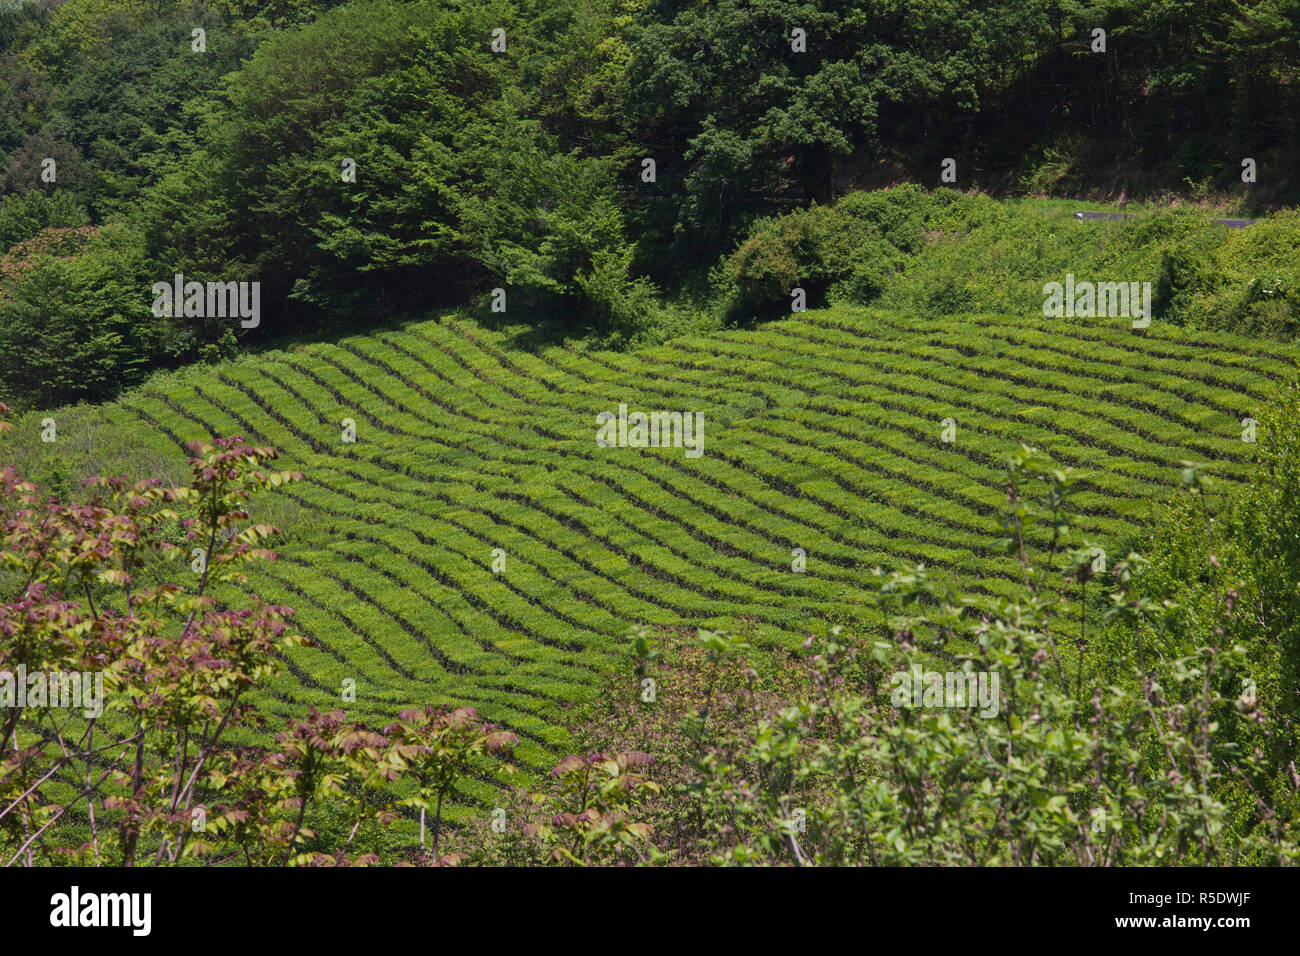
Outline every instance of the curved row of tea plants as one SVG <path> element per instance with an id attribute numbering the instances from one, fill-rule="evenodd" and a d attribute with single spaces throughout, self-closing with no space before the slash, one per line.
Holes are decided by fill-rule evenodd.
<path id="1" fill-rule="evenodd" d="M 521 347 L 509 326 L 493 330 L 452 317 L 155 378 L 113 406 L 51 413 L 63 430 L 51 446 L 35 440 L 41 415 L 20 420 L 17 441 L 43 470 L 75 468 L 76 449 L 128 440 L 138 461 L 181 460 L 181 444 L 200 436 L 238 434 L 275 447 L 307 479 L 278 495 L 267 518 L 286 529 L 280 560 L 258 568 L 246 588 L 297 608 L 297 624 L 313 644 L 295 651 L 268 691 L 267 710 L 292 717 L 314 704 L 380 724 L 407 704 L 470 704 L 520 735 L 516 758 L 529 771 L 545 770 L 567 746 L 565 707 L 588 699 L 634 624 L 711 626 L 743 632 L 757 643 L 800 641 L 809 628 L 865 622 L 872 567 L 924 561 L 939 576 L 986 597 L 1011 593 L 1020 570 L 993 547 L 1005 501 L 1001 455 L 1024 442 L 1043 448 L 1059 464 L 1087 472 L 1076 497 L 1084 538 L 1107 550 L 1119 549 L 1173 488 L 1180 460 L 1214 460 L 1229 481 L 1245 476 L 1251 456 L 1242 425 L 1295 365 L 1300 348 L 1218 334 L 1189 334 L 1156 325 L 1138 335 L 1117 319 L 1071 324 L 1039 317 L 962 316 L 940 322 L 885 312 L 835 309 L 625 354 Z M 703 455 L 688 459 L 684 449 L 599 447 L 596 413 L 629 410 L 697 412 L 705 416 Z M 490 804 L 491 781 L 474 781 L 461 796 L 469 803 Z M 806 572 L 791 569 L 796 548 L 806 554 Z"/>

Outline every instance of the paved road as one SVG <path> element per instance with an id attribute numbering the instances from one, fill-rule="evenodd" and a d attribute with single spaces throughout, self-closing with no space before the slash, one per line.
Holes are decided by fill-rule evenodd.
<path id="1" fill-rule="evenodd" d="M 1135 214 L 1104 212 L 1076 212 L 1076 218 L 1080 220 L 1124 219 L 1133 218 Z M 1258 220 L 1252 219 L 1215 219 L 1214 222 L 1234 228 L 1242 228 L 1256 224 Z"/>

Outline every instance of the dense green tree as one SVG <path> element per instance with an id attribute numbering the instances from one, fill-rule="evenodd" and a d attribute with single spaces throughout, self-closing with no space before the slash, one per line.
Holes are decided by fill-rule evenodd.
<path id="1" fill-rule="evenodd" d="M 242 264 L 263 281 L 269 295 L 337 315 L 459 301 L 508 286 L 523 292 L 526 304 L 581 296 L 575 274 L 590 267 L 595 253 L 624 247 L 621 218 L 605 162 L 561 151 L 553 138 L 527 117 L 510 47 L 527 41 L 508 31 L 506 52 L 491 50 L 492 30 L 516 22 L 508 3 L 444 7 L 373 1 L 329 12 L 302 30 L 269 38 L 231 83 L 227 104 L 206 138 L 205 148 L 154 197 L 148 228 L 154 258 L 193 269 L 221 268 L 204 252 L 221 248 L 228 264 Z"/>
<path id="2" fill-rule="evenodd" d="M 653 156 L 659 166 L 659 186 L 634 203 L 637 226 L 655 247 L 675 253 L 657 261 L 659 270 L 695 261 L 704 250 L 732 240 L 753 218 L 773 212 L 789 199 L 826 201 L 850 184 L 882 175 L 938 186 L 941 158 L 960 157 L 959 186 L 996 185 L 1050 162 L 1063 186 L 1080 190 L 1102 183 L 1122 193 L 1129 175 L 1185 186 L 1184 178 L 1238 187 L 1241 157 L 1267 155 L 1273 168 L 1266 189 L 1276 196 L 1295 176 L 1300 7 L 1295 0 L 1218 0 L 1212 3 L 1169 3 L 1144 0 L 970 4 L 953 0 L 842 2 L 838 0 L 726 0 L 711 4 L 661 0 L 648 3 L 636 18 L 627 72 L 623 124 L 638 156 Z M 796 52 L 796 30 L 803 31 L 806 52 Z M 1096 46 L 1095 30 L 1106 30 L 1105 47 Z M 1122 172 L 1114 167 L 1119 157 L 1134 157 Z"/>
<path id="3" fill-rule="evenodd" d="M 25 193 L 9 195 L 0 200 L 0 255 L 16 243 L 32 238 L 44 229 L 76 227 L 87 223 L 87 213 L 68 190 L 58 190 L 48 193 L 41 190 L 32 190 Z"/>
<path id="4" fill-rule="evenodd" d="M 0 282 L 0 359 L 6 394 L 28 407 L 48 407 L 79 400 L 104 400 L 141 379 L 151 367 L 187 351 L 183 334 L 151 314 L 147 293 L 150 272 L 137 236 L 119 227 L 112 227 L 69 246 L 55 229 L 49 243 L 31 240 L 36 249 L 24 262 L 15 264 L 12 249 Z"/>
<path id="5" fill-rule="evenodd" d="M 636 35 L 630 62 L 626 109 L 640 152 L 657 160 L 660 184 L 641 223 L 664 240 L 676 236 L 679 255 L 688 257 L 733 238 L 744 224 L 790 198 L 831 199 L 836 165 L 896 133 L 899 122 L 917 127 L 918 109 L 941 104 L 950 115 L 972 110 L 977 105 L 995 25 L 1000 26 L 995 14 L 947 0 L 916 4 L 814 0 L 731 0 L 705 5 L 666 0 L 649 4 Z"/>
<path id="6" fill-rule="evenodd" d="M 323 11 L 340 6 L 348 0 L 208 0 L 208 5 L 229 21 L 255 24 L 270 28 L 281 28 L 308 22 Z"/>
<path id="7" fill-rule="evenodd" d="M 252 49 L 243 31 L 227 29 L 205 6 L 175 9 L 138 27 L 117 19 L 106 28 L 106 40 L 61 87 L 56 107 L 47 127 L 66 128 L 69 141 L 94 173 L 88 197 L 101 216 L 113 215 L 189 151 L 204 110 L 201 105 L 219 85 L 222 76 L 236 68 Z M 198 53 L 191 48 L 191 29 L 206 29 L 206 52 Z"/>
<path id="8" fill-rule="evenodd" d="M 0 56 L 12 48 L 24 45 L 37 35 L 46 23 L 50 9 L 56 5 L 57 0 L 42 0 L 38 2 L 19 0 L 0 0 Z"/>

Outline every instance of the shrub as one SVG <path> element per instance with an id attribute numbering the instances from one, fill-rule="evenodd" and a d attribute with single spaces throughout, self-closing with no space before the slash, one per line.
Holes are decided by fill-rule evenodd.
<path id="1" fill-rule="evenodd" d="M 217 600 L 218 586 L 245 583 L 244 567 L 276 556 L 265 547 L 278 529 L 249 520 L 252 497 L 302 478 L 295 472 L 263 472 L 277 452 L 233 438 L 191 443 L 191 484 L 168 487 L 160 480 L 91 479 L 98 493 L 84 506 L 45 500 L 9 466 L 0 470 L 0 578 L 17 596 L 0 604 L 0 850 L 4 863 L 114 865 L 240 862 L 247 865 L 379 863 L 377 854 L 353 850 L 353 840 L 391 822 L 400 806 L 419 807 L 422 827 L 416 863 L 456 862 L 437 855 L 442 800 L 486 756 L 509 753 L 517 739 L 480 720 L 472 708 L 407 710 L 382 734 L 347 718 L 343 711 L 311 712 L 279 730 L 274 748 L 249 746 L 249 733 L 267 724 L 250 698 L 279 668 L 281 652 L 305 640 L 289 631 L 293 610 L 254 597 L 249 607 Z M 100 686 L 90 696 L 32 696 L 33 678 L 72 674 Z M 197 583 L 188 588 L 166 579 L 167 562 L 200 554 Z M 346 837 L 332 839 L 312 828 L 313 812 L 340 820 Z M 435 801 L 434 848 L 426 855 L 423 822 L 430 800 Z M 393 789 L 406 778 L 416 791 L 403 801 Z"/>
<path id="2" fill-rule="evenodd" d="M 792 289 L 798 286 L 811 290 L 810 296 L 825 287 L 825 274 L 819 247 L 821 232 L 820 221 L 826 213 L 819 207 L 814 207 L 784 216 L 760 220 L 727 263 L 737 296 L 736 307 L 757 312 L 773 311 L 788 300 Z"/>
<path id="3" fill-rule="evenodd" d="M 908 184 L 888 191 L 850 193 L 833 206 L 815 206 L 758 222 L 741 245 L 713 273 L 715 293 L 729 314 L 778 314 L 787 304 L 791 288 L 804 287 L 811 306 L 821 301 L 881 304 L 890 308 L 926 314 L 1037 312 L 1043 304 L 1043 285 L 1069 273 L 1098 281 L 1151 281 L 1156 316 L 1181 325 L 1294 338 L 1300 331 L 1300 290 L 1295 263 L 1300 250 L 1300 213 L 1275 213 L 1252 227 L 1236 230 L 1215 224 L 1199 211 L 1173 210 L 1117 222 L 1076 222 L 1071 211 L 1043 201 L 998 201 L 943 189 L 928 194 Z"/>
<path id="4" fill-rule="evenodd" d="M 189 351 L 178 344 L 180 330 L 153 317 L 147 294 L 152 279 L 135 235 L 115 226 L 101 231 L 87 227 L 76 230 L 48 230 L 14 248 L 0 264 L 0 385 L 8 396 L 36 406 L 50 406 L 81 400 L 102 400 L 141 380 L 150 366 L 175 353 Z"/>
<path id="5" fill-rule="evenodd" d="M 17 243 L 32 239 L 44 230 L 81 227 L 88 223 L 86 211 L 69 191 L 59 190 L 48 194 L 38 190 L 31 190 L 24 193 L 11 194 L 0 200 L 0 256 Z"/>
<path id="6" fill-rule="evenodd" d="M 891 279 L 921 247 L 924 219 L 932 201 L 919 187 L 909 184 L 888 191 L 852 193 L 833 206 L 813 206 L 783 216 L 759 220 L 727 262 L 725 287 L 735 295 L 729 308 L 752 313 L 771 313 L 788 304 L 792 288 L 804 288 L 810 306 L 827 300 L 866 303 L 879 296 Z"/>

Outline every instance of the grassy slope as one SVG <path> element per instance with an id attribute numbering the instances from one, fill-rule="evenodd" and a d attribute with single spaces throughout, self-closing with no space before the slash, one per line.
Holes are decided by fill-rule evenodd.
<path id="1" fill-rule="evenodd" d="M 39 442 L 40 414 L 21 417 L 0 453 L 36 480 L 65 482 L 86 472 L 183 475 L 181 443 L 204 435 L 238 433 L 277 446 L 308 481 L 270 499 L 267 517 L 287 529 L 279 561 L 256 572 L 254 590 L 298 610 L 300 628 L 317 646 L 298 650 L 263 702 L 267 709 L 291 717 L 311 705 L 337 708 L 343 679 L 357 680 L 355 715 L 378 722 L 411 703 L 469 703 L 521 734 L 521 765 L 542 770 L 566 747 L 563 706 L 589 697 L 633 623 L 716 625 L 747 630 L 760 642 L 797 640 L 805 624 L 862 621 L 873 567 L 921 561 L 968 590 L 997 595 L 1014 586 L 1015 568 L 991 549 L 1003 503 L 998 456 L 1024 441 L 1091 475 L 1079 497 L 1089 540 L 1114 549 L 1173 487 L 1180 459 L 1216 460 L 1230 477 L 1249 467 L 1238 420 L 1255 412 L 1300 355 L 1297 347 L 1218 334 L 1189 334 L 1157 323 L 1140 337 L 1121 320 L 1073 322 L 982 315 L 920 321 L 895 312 L 840 308 L 626 354 L 518 349 L 509 335 L 450 318 L 161 376 L 113 405 L 58 411 L 59 443 Z M 688 460 L 680 449 L 600 448 L 595 443 L 595 415 L 622 402 L 634 409 L 700 411 L 706 418 L 704 456 Z M 807 574 L 790 572 L 792 547 L 808 552 Z M 342 444 L 340 420 L 356 421 L 357 444 Z M 939 440 L 945 417 L 958 423 L 954 445 Z M 493 548 L 507 552 L 506 573 L 490 572 Z"/>

